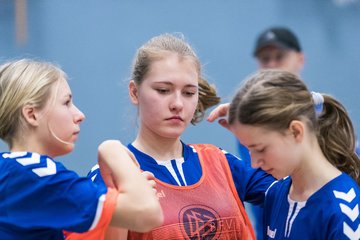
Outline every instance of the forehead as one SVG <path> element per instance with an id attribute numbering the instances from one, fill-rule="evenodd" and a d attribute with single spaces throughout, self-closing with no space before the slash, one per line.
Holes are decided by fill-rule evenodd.
<path id="1" fill-rule="evenodd" d="M 61 97 L 65 95 L 71 94 L 71 90 L 69 85 L 66 79 L 65 78 L 61 78 L 54 82 L 51 88 L 51 93 L 52 97 Z"/>
<path id="2" fill-rule="evenodd" d="M 239 122 L 237 122 L 232 125 L 231 126 L 231 130 L 235 135 L 236 137 L 240 139 L 241 143 L 247 146 L 260 143 L 258 141 L 262 141 L 272 137 L 273 136 L 271 136 L 273 132 L 265 128 L 260 126 L 256 126 L 247 124 L 243 124 Z"/>
<path id="3" fill-rule="evenodd" d="M 198 72 L 195 61 L 188 57 L 180 57 L 176 54 L 169 54 L 160 59 L 153 62 L 150 66 L 148 73 L 145 77 L 148 81 L 158 81 L 156 82 L 167 81 L 182 80 L 190 83 L 197 84 L 198 80 Z"/>

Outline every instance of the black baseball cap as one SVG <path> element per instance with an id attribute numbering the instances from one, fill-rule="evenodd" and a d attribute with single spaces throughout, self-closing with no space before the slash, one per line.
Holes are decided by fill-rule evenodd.
<path id="1" fill-rule="evenodd" d="M 284 49 L 289 49 L 294 50 L 298 52 L 301 52 L 301 47 L 297 38 L 295 34 L 287 28 L 283 27 L 273 27 L 268 29 L 267 29 L 258 36 L 253 54 L 254 54 L 255 57 L 259 51 L 263 48 L 267 46 L 275 46 Z"/>

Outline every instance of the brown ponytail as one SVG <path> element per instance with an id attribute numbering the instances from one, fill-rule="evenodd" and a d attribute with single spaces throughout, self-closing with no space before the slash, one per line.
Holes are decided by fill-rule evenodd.
<path id="1" fill-rule="evenodd" d="M 343 105 L 331 96 L 325 95 L 323 93 L 324 101 L 323 110 L 318 119 L 318 131 L 317 138 L 323 153 L 330 162 L 340 170 L 348 174 L 360 185 L 360 160 L 355 151 L 355 142 L 356 142 L 353 125 L 347 112 Z"/>

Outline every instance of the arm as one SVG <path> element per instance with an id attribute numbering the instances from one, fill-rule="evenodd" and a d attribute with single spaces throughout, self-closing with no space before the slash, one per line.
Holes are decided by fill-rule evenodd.
<path id="1" fill-rule="evenodd" d="M 115 210 L 112 217 L 111 224 L 112 226 L 119 227 L 141 232 L 145 232 L 162 224 L 163 218 L 161 207 L 153 189 L 152 186 L 134 163 L 135 159 L 131 153 L 118 141 L 113 140 L 109 140 L 102 143 L 98 148 L 99 160 L 98 158 L 101 173 L 107 186 L 112 186 L 118 189 L 119 193 Z"/>
<path id="2" fill-rule="evenodd" d="M 226 153 L 225 155 L 231 170 L 234 183 L 238 193 L 241 200 L 257 205 L 263 205 L 265 197 L 265 193 L 269 187 L 276 179 L 269 174 L 260 169 L 256 169 L 252 168 L 244 161 L 229 153 Z"/>

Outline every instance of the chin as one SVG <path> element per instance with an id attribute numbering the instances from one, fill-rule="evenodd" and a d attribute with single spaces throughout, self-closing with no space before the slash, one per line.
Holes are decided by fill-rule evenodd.
<path id="1" fill-rule="evenodd" d="M 272 176 L 278 180 L 284 179 L 284 178 L 288 176 L 288 175 L 281 174 L 277 174 Z"/>
<path id="2" fill-rule="evenodd" d="M 71 153 L 74 149 L 74 144 L 70 144 L 72 145 L 67 145 L 66 147 L 62 146 L 60 149 L 60 147 L 57 149 L 56 156 L 61 156 Z"/>

